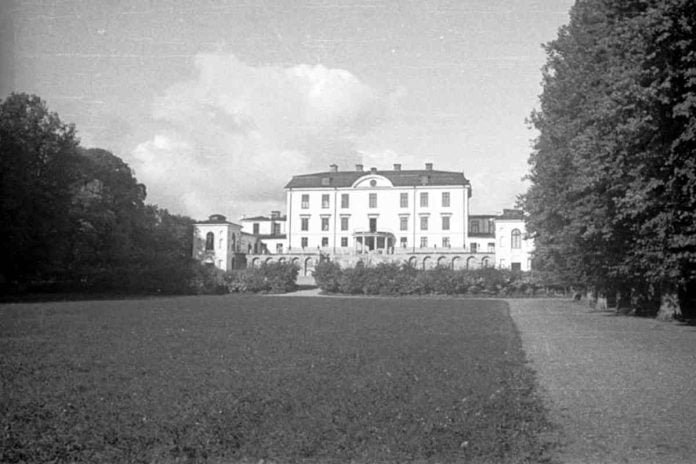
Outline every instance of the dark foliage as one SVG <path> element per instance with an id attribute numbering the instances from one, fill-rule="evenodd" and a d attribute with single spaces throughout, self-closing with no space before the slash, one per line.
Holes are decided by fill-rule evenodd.
<path id="1" fill-rule="evenodd" d="M 230 293 L 284 293 L 296 290 L 296 282 L 299 270 L 296 265 L 289 263 L 276 263 L 264 264 L 257 268 L 250 268 L 242 270 L 230 271 L 224 275 L 225 286 Z"/>
<path id="2" fill-rule="evenodd" d="M 383 264 L 373 267 L 366 267 L 360 262 L 353 268 L 342 269 L 338 264 L 330 262 L 318 264 L 313 275 L 317 284 L 324 292 L 362 295 L 426 295 L 430 294 L 449 295 L 479 294 L 498 295 L 529 296 L 537 294 L 543 289 L 547 289 L 543 282 L 531 274 L 491 268 L 472 270 L 454 270 L 442 267 L 438 267 L 431 270 L 419 270 L 407 265 Z"/>
<path id="3" fill-rule="evenodd" d="M 561 29 L 557 39 L 548 44 L 540 108 L 530 120 L 539 133 L 531 159 L 531 187 L 520 202 L 529 213 L 528 229 L 535 235 L 537 267 L 559 279 L 563 285 L 576 284 L 597 288 L 601 292 L 630 295 L 642 312 L 655 313 L 662 295 L 687 293 L 696 280 L 696 81 L 696 10 L 691 0 L 628 1 L 608 0 L 580 0 L 571 10 L 570 23 Z"/>
<path id="4" fill-rule="evenodd" d="M 138 183 L 131 169 L 120 158 L 105 150 L 79 148 L 74 128 L 61 122 L 57 114 L 50 112 L 38 97 L 24 94 L 13 94 L 0 103 L 0 272 L 0 284 L 6 292 L 36 291 L 69 292 L 189 293 L 199 286 L 201 272 L 190 258 L 192 243 L 192 220 L 145 203 L 146 187 Z"/>

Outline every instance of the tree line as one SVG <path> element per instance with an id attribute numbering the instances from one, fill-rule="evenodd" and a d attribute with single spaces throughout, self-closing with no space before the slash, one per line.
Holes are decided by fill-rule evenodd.
<path id="1" fill-rule="evenodd" d="M 540 108 L 531 115 L 531 124 L 539 132 L 529 161 L 531 186 L 519 201 L 529 215 L 528 228 L 535 238 L 537 268 L 560 284 L 585 286 L 617 299 L 616 305 L 634 308 L 638 313 L 655 314 L 662 305 L 692 317 L 696 292 L 696 10 L 692 0 L 578 0 L 571 10 L 569 24 L 560 29 L 557 38 L 545 46 L 547 60 L 544 67 Z"/>
<path id="2" fill-rule="evenodd" d="M 108 291 L 186 293 L 200 269 L 191 257 L 193 221 L 187 217 L 171 214 L 165 209 L 146 203 L 146 187 L 137 181 L 131 168 L 117 156 L 107 150 L 81 147 L 73 125 L 63 123 L 57 114 L 49 111 L 45 103 L 38 96 L 16 93 L 0 101 L 0 287 L 6 292 L 41 290 L 64 291 Z"/>

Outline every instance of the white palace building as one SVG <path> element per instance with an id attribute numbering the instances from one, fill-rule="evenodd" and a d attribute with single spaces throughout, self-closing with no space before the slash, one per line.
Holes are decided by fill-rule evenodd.
<path id="1" fill-rule="evenodd" d="M 357 164 L 355 170 L 341 171 L 333 164 L 329 171 L 294 176 L 286 186 L 286 216 L 275 210 L 270 216 L 243 217 L 238 224 L 229 222 L 220 214 L 194 225 L 194 258 L 225 270 L 253 266 L 272 261 L 293 262 L 299 266 L 303 275 L 309 275 L 322 255 L 349 267 L 360 261 L 368 265 L 384 262 L 403 263 L 425 269 L 445 265 L 454 269 L 495 267 L 526 271 L 531 269 L 532 240 L 527 237 L 522 211 L 505 209 L 502 215 L 469 215 L 472 187 L 462 172 L 434 170 L 430 162 L 422 170 L 402 170 L 400 164 L 394 164 L 391 170 L 364 169 Z"/>

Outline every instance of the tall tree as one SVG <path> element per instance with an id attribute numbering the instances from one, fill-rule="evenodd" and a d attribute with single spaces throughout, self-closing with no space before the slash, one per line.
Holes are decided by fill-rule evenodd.
<path id="1" fill-rule="evenodd" d="M 25 94 L 12 94 L 0 103 L 0 280 L 13 281 L 52 275 L 61 265 L 68 250 L 68 234 L 70 230 L 69 212 L 71 199 L 71 186 L 77 175 L 78 164 L 77 153 L 78 142 L 73 125 L 62 123 L 57 114 L 49 112 L 44 102 L 37 97 Z"/>

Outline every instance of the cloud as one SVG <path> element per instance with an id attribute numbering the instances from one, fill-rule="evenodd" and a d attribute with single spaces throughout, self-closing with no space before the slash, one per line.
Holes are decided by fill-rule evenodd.
<path id="1" fill-rule="evenodd" d="M 302 64 L 291 67 L 246 65 L 233 55 L 200 54 L 195 57 L 196 78 L 172 85 L 154 103 L 153 114 L 157 129 L 150 139 L 139 144 L 132 152 L 132 164 L 140 180 L 148 186 L 150 201 L 200 219 L 214 212 L 227 213 L 233 221 L 242 214 L 264 214 L 267 209 L 283 207 L 284 187 L 292 175 L 327 169 L 332 162 L 346 167 L 362 160 L 357 148 L 358 140 L 385 121 L 398 96 L 378 92 L 345 70 Z"/>

